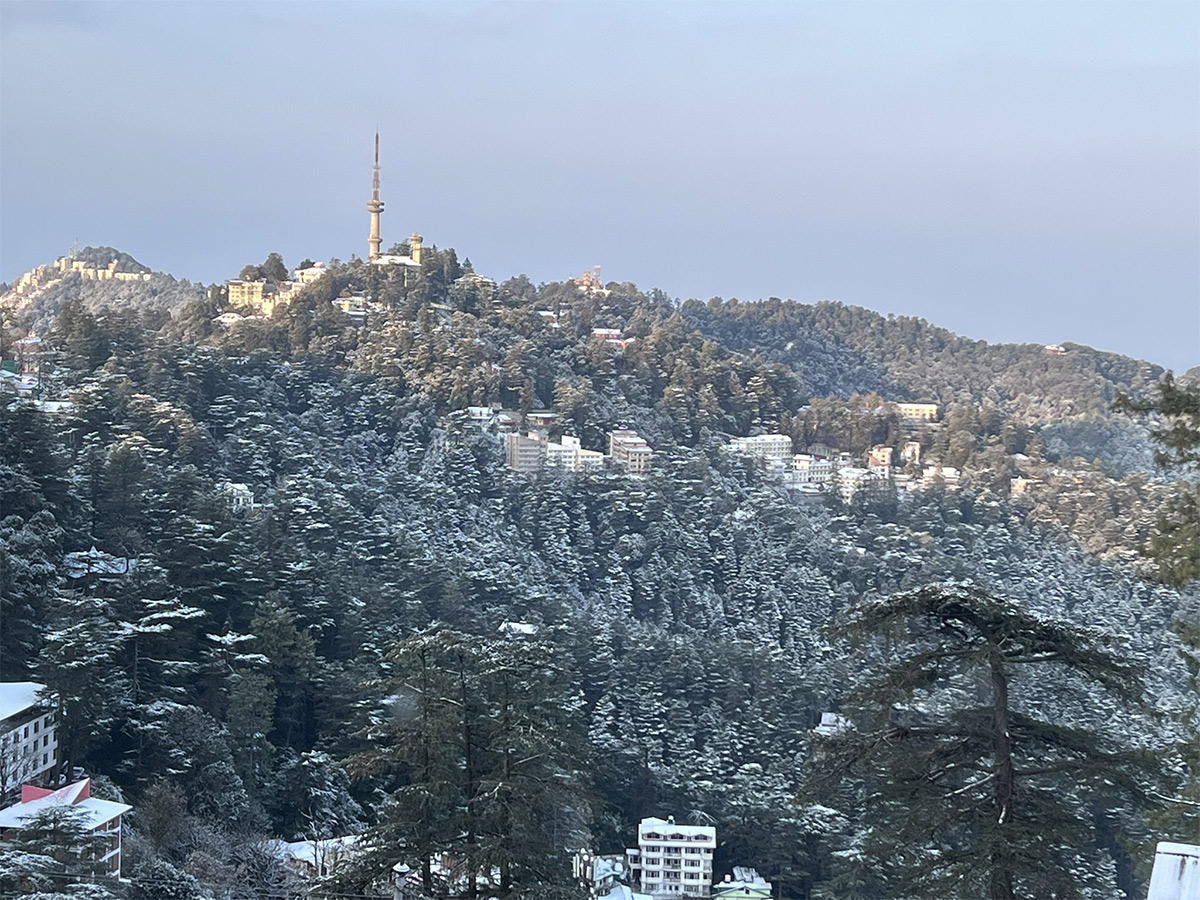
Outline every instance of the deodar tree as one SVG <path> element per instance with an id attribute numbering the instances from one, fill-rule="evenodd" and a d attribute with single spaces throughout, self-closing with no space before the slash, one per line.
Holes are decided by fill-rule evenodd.
<path id="1" fill-rule="evenodd" d="M 876 885 L 888 896 L 988 897 L 997 900 L 1025 896 L 1087 896 L 1089 886 L 1114 888 L 1112 865 L 1097 844 L 1107 840 L 1121 800 L 1142 797 L 1153 768 L 1149 755 L 1118 740 L 1117 729 L 1093 730 L 1066 712 L 1076 702 L 1081 710 L 1114 700 L 1132 708 L 1143 694 L 1140 674 L 1107 633 L 1038 615 L 970 583 L 945 583 L 859 603 L 843 618 L 842 632 L 858 643 L 864 675 L 845 696 L 840 729 L 817 739 L 808 780 L 813 799 L 844 810 L 862 823 L 852 849 L 839 858 L 864 860 Z M 1057 695 L 1054 704 L 1035 701 L 1034 696 Z"/>

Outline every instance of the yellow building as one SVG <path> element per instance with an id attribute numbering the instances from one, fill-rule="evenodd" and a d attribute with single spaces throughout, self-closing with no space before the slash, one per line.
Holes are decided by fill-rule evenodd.
<path id="1" fill-rule="evenodd" d="M 262 307 L 266 281 L 254 281 L 232 280 L 227 282 L 228 296 L 229 305 Z"/>
<path id="2" fill-rule="evenodd" d="M 934 403 L 914 403 L 903 402 L 895 404 L 903 420 L 911 422 L 929 422 L 936 421 L 938 414 L 938 405 Z"/>

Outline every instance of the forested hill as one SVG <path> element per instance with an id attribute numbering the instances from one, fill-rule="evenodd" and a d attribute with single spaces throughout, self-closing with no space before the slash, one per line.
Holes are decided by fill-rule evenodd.
<path id="1" fill-rule="evenodd" d="M 852 706 L 852 688 L 893 656 L 859 656 L 831 630 L 839 615 L 902 590 L 949 581 L 970 582 L 1009 599 L 1052 632 L 1061 618 L 1144 671 L 1150 708 L 1118 704 L 1097 684 L 1062 673 L 1013 675 L 1014 733 L 1060 736 L 1071 759 L 1117 742 L 1113 766 L 1161 752 L 1157 790 L 1170 794 L 1188 779 L 1175 741 L 1196 731 L 1175 624 L 1193 615 L 1197 591 L 1174 592 L 1142 578 L 1125 562 L 1149 533 L 1170 484 L 1106 475 L 1090 461 L 1111 430 L 1074 434 L 1091 456 L 1055 455 L 1053 427 L 1112 420 L 1106 397 L 1118 385 L 1144 391 L 1155 370 L 1078 347 L 1052 358 L 1031 347 L 982 347 L 923 324 L 830 305 L 675 303 L 660 292 L 478 279 L 450 250 L 430 250 L 410 277 L 356 262 L 336 267 L 266 319 L 242 315 L 211 291 L 172 314 L 67 302 L 46 337 L 44 397 L 4 399 L 0 413 L 0 679 L 40 679 L 58 693 L 62 762 L 95 777 L 96 791 L 131 803 L 126 863 L 150 895 L 170 877 L 185 897 L 273 898 L 297 895 L 267 842 L 369 833 L 372 851 L 344 871 L 334 894 L 368 896 L 397 858 L 414 866 L 431 894 L 570 898 L 568 847 L 619 852 L 642 815 L 678 815 L 718 825 L 717 873 L 754 865 L 790 898 L 907 896 L 905 874 L 862 851 L 888 842 L 908 817 L 899 806 L 830 808 L 801 796 L 820 716 Z M 1092 793 L 1053 755 L 1024 814 L 1084 897 L 1138 896 L 1147 835 L 1183 836 L 1123 767 Z M 730 436 L 773 432 L 850 453 L 917 443 L 928 460 L 963 470 L 957 491 L 936 477 L 925 490 L 798 498 L 757 462 L 729 452 Z M 552 439 L 571 434 L 598 451 L 613 428 L 636 428 L 655 450 L 649 474 L 511 471 L 499 435 L 469 420 L 466 407 L 496 404 L 520 420 L 536 409 L 553 412 Z M 944 404 L 940 423 L 906 424 L 889 401 L 934 396 Z M 459 873 L 438 881 L 429 860 L 440 854 L 500 879 L 485 889 Z M 11 875 L 38 853 L 33 836 L 20 859 L 0 849 L 0 891 L 40 882 Z M 971 777 L 955 785 L 952 802 L 987 809 L 990 786 Z M 984 680 L 954 683 L 963 720 L 975 721 Z M 954 750 L 953 763 L 973 772 L 978 733 Z M 1022 390 L 1000 370 L 1004 355 L 1031 380 Z M 1119 431 L 1149 455 L 1143 430 Z M 927 665 L 918 678 L 927 686 L 945 673 Z M 988 393 L 990 366 L 1005 386 Z M 967 882 L 948 896 L 979 896 Z M 20 317 L 3 345 L 23 336 Z"/>
<path id="2" fill-rule="evenodd" d="M 863 308 L 828 302 L 808 305 L 774 299 L 758 302 L 686 302 L 681 309 L 687 322 L 706 336 L 738 351 L 758 354 L 768 361 L 784 363 L 799 373 L 815 394 L 843 394 L 872 390 L 901 394 L 895 399 L 932 400 L 945 404 L 957 402 L 992 403 L 1026 421 L 1048 423 L 1088 416 L 1106 416 L 1119 388 L 1141 392 L 1163 375 L 1161 366 L 1067 342 L 1058 353 L 1038 345 L 992 344 L 961 337 L 918 318 L 881 315 Z"/>
<path id="3" fill-rule="evenodd" d="M 205 286 L 159 272 L 154 272 L 129 254 L 108 246 L 94 247 L 88 246 L 76 251 L 72 259 L 90 267 L 103 270 L 116 261 L 115 272 L 150 275 L 148 280 L 89 279 L 78 271 L 60 272 L 50 263 L 27 276 L 31 281 L 20 294 L 13 290 L 0 294 L 0 308 L 7 307 L 15 312 L 24 328 L 43 334 L 49 331 L 64 305 L 76 302 L 86 309 L 94 311 L 105 309 L 116 310 L 179 311 L 187 304 L 205 297 Z"/>

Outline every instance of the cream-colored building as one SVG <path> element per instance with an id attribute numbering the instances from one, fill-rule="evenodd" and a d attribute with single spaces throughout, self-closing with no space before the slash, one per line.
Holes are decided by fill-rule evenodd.
<path id="1" fill-rule="evenodd" d="M 55 264 L 59 271 L 64 273 L 77 272 L 86 280 L 149 281 L 151 277 L 151 273 L 117 272 L 118 261 L 114 259 L 105 268 L 98 268 L 82 260 L 62 256 Z"/>
<path id="2" fill-rule="evenodd" d="M 614 464 L 621 466 L 630 474 L 640 475 L 646 473 L 650 470 L 653 452 L 644 439 L 633 430 L 615 430 L 608 435 L 608 453 Z"/>
<path id="3" fill-rule="evenodd" d="M 304 286 L 314 283 L 328 272 L 326 265 L 322 262 L 318 262 L 310 266 L 300 269 L 296 269 L 293 273 L 293 279 L 301 285 Z"/>
<path id="4" fill-rule="evenodd" d="M 887 470 L 891 468 L 893 455 L 893 448 L 881 445 L 872 448 L 867 452 L 866 457 L 867 467 L 872 470 Z"/>
<path id="5" fill-rule="evenodd" d="M 274 285 L 264 280 L 250 281 L 235 279 L 226 282 L 228 293 L 228 301 L 231 306 L 242 306 L 251 308 L 256 314 L 269 317 L 273 314 L 276 308 L 290 303 L 306 285 L 300 281 L 284 281 Z"/>
<path id="6" fill-rule="evenodd" d="M 510 434 L 506 436 L 506 460 L 510 468 L 520 472 L 534 472 L 546 468 L 575 472 L 594 471 L 603 467 L 604 453 L 583 449 L 579 438 L 572 436 L 563 436 L 559 442 L 551 442 L 545 435 L 534 432 L 526 435 Z"/>

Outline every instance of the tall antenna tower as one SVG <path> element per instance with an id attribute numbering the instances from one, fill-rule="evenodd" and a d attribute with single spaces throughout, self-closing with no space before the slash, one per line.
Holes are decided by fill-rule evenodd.
<path id="1" fill-rule="evenodd" d="M 370 217 L 370 232 L 368 240 L 369 249 L 368 260 L 374 260 L 380 256 L 381 239 L 380 234 L 380 215 L 384 209 L 384 205 L 380 197 L 379 134 L 377 130 L 375 137 L 375 151 L 373 173 L 373 184 L 372 197 L 367 206 Z"/>

